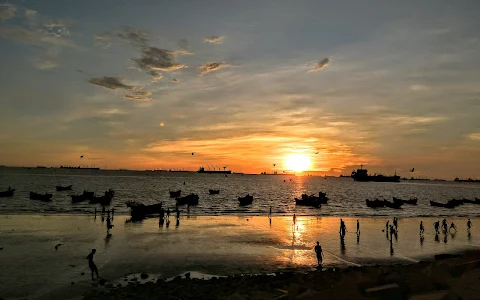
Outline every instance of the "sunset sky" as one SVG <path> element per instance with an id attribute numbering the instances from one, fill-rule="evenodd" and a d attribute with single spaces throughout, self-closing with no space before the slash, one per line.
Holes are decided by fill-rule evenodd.
<path id="1" fill-rule="evenodd" d="M 245 172 L 284 171 L 288 155 L 302 154 L 311 160 L 310 169 L 335 174 L 349 174 L 357 166 L 364 163 L 371 172 L 398 173 L 402 176 L 423 176 L 444 178 L 480 176 L 480 1 L 318 1 L 274 1 L 112 0 L 52 1 L 26 0 L 0 3 L 0 165 L 95 165 L 102 168 L 126 168 L 137 169 L 180 168 L 193 170 L 209 165 Z M 407 171 L 414 166 L 415 174 Z"/>

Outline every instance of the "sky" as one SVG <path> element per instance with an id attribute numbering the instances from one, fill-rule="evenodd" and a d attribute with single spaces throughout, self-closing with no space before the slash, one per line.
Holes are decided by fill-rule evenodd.
<path id="1" fill-rule="evenodd" d="M 480 176 L 480 1 L 376 1 L 301 1 L 272 1 L 114 0 L 52 1 L 30 0 L 4 2 L 0 2 L 0 165 L 24 166 L 94 165 L 101 168 L 158 169 L 197 169 L 201 166 L 227 168 L 237 172 L 285 171 L 287 157 L 298 154 L 312 161 L 309 169 L 330 175 L 347 174 L 362 164 L 370 171 L 404 176 L 446 178 Z"/>

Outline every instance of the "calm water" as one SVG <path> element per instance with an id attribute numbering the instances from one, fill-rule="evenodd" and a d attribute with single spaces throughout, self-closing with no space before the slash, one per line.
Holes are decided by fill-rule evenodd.
<path id="1" fill-rule="evenodd" d="M 84 214 L 93 212 L 95 207 L 101 207 L 86 203 L 72 204 L 69 195 L 73 193 L 81 193 L 84 189 L 101 194 L 110 188 L 116 191 L 112 205 L 119 214 L 130 214 L 124 202 L 131 200 L 152 204 L 161 201 L 169 207 L 174 207 L 176 201 L 168 197 L 168 191 L 181 189 L 183 195 L 193 192 L 200 196 L 199 206 L 190 208 L 189 215 L 267 215 L 270 205 L 275 215 L 289 214 L 327 216 L 399 216 L 404 217 L 427 216 L 480 216 L 480 206 L 468 204 L 453 209 L 435 208 L 429 205 L 430 200 L 444 202 L 452 198 L 480 198 L 480 184 L 470 183 L 408 181 L 399 183 L 358 183 L 349 178 L 332 178 L 293 176 L 242 175 L 238 174 L 229 175 L 186 173 L 120 171 L 111 171 L 9 168 L 0 168 L 0 190 L 5 190 L 10 186 L 17 189 L 13 198 L 0 198 L 0 213 L 7 214 L 29 213 L 76 214 Z M 417 197 L 419 202 L 418 206 L 405 205 L 403 209 L 398 210 L 388 209 L 372 209 L 365 206 L 365 199 L 380 198 L 391 199 L 392 196 L 403 198 Z M 328 205 L 324 205 L 319 209 L 295 206 L 294 197 L 299 197 L 303 192 L 318 194 L 319 190 L 326 192 L 330 200 Z M 50 204 L 28 199 L 29 191 L 53 193 L 53 200 Z M 254 196 L 253 205 L 239 208 L 237 198 L 248 193 Z M 73 191 L 55 192 L 55 185 L 73 185 Z M 208 195 L 208 189 L 220 189 L 220 195 Z M 186 206 L 181 214 L 187 214 Z"/>

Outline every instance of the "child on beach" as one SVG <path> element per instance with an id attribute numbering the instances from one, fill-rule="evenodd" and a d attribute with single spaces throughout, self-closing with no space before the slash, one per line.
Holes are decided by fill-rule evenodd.
<path id="1" fill-rule="evenodd" d="M 94 262 L 93 261 L 93 257 L 96 252 L 96 249 L 92 249 L 91 253 L 85 258 L 88 259 L 89 267 L 91 270 L 92 281 L 93 279 L 94 281 L 94 272 L 97 276 L 99 279 L 98 270 Z"/>

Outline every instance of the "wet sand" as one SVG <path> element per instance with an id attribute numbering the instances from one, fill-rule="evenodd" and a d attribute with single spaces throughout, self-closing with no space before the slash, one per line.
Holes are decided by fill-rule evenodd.
<path id="1" fill-rule="evenodd" d="M 344 218 L 348 230 L 343 247 L 339 237 L 339 217 L 298 217 L 294 227 L 291 217 L 273 217 L 270 225 L 269 217 L 182 217 L 177 228 L 173 217 L 169 228 L 159 227 L 158 219 L 147 219 L 140 223 L 131 223 L 126 216 L 116 216 L 113 221 L 112 238 L 106 239 L 106 222 L 102 222 L 100 216 L 44 216 L 0 216 L 0 256 L 2 263 L 0 270 L 0 298 L 36 297 L 42 299 L 59 297 L 73 298 L 93 289 L 86 258 L 92 247 L 97 249 L 95 260 L 102 278 L 113 284 L 125 282 L 124 277 L 132 274 L 149 273 L 149 280 L 173 277 L 189 271 L 194 271 L 200 274 L 225 275 L 270 273 L 281 270 L 310 271 L 317 265 L 313 249 L 316 240 L 320 241 L 325 253 L 324 267 L 367 266 L 377 264 L 408 264 L 431 258 L 436 254 L 457 252 L 480 248 L 480 234 L 475 234 L 480 219 L 472 219 L 473 226 L 472 234 L 467 236 L 466 219 L 447 219 L 457 225 L 458 231 L 455 235 L 440 235 L 436 242 L 432 224 L 437 218 L 423 218 L 426 231 L 422 242 L 418 233 L 419 219 L 413 218 L 400 219 L 398 239 L 390 242 L 382 231 L 385 226 L 386 218 L 360 218 L 361 230 L 359 242 L 355 233 L 355 218 Z M 61 242 L 58 251 L 53 247 Z"/>

